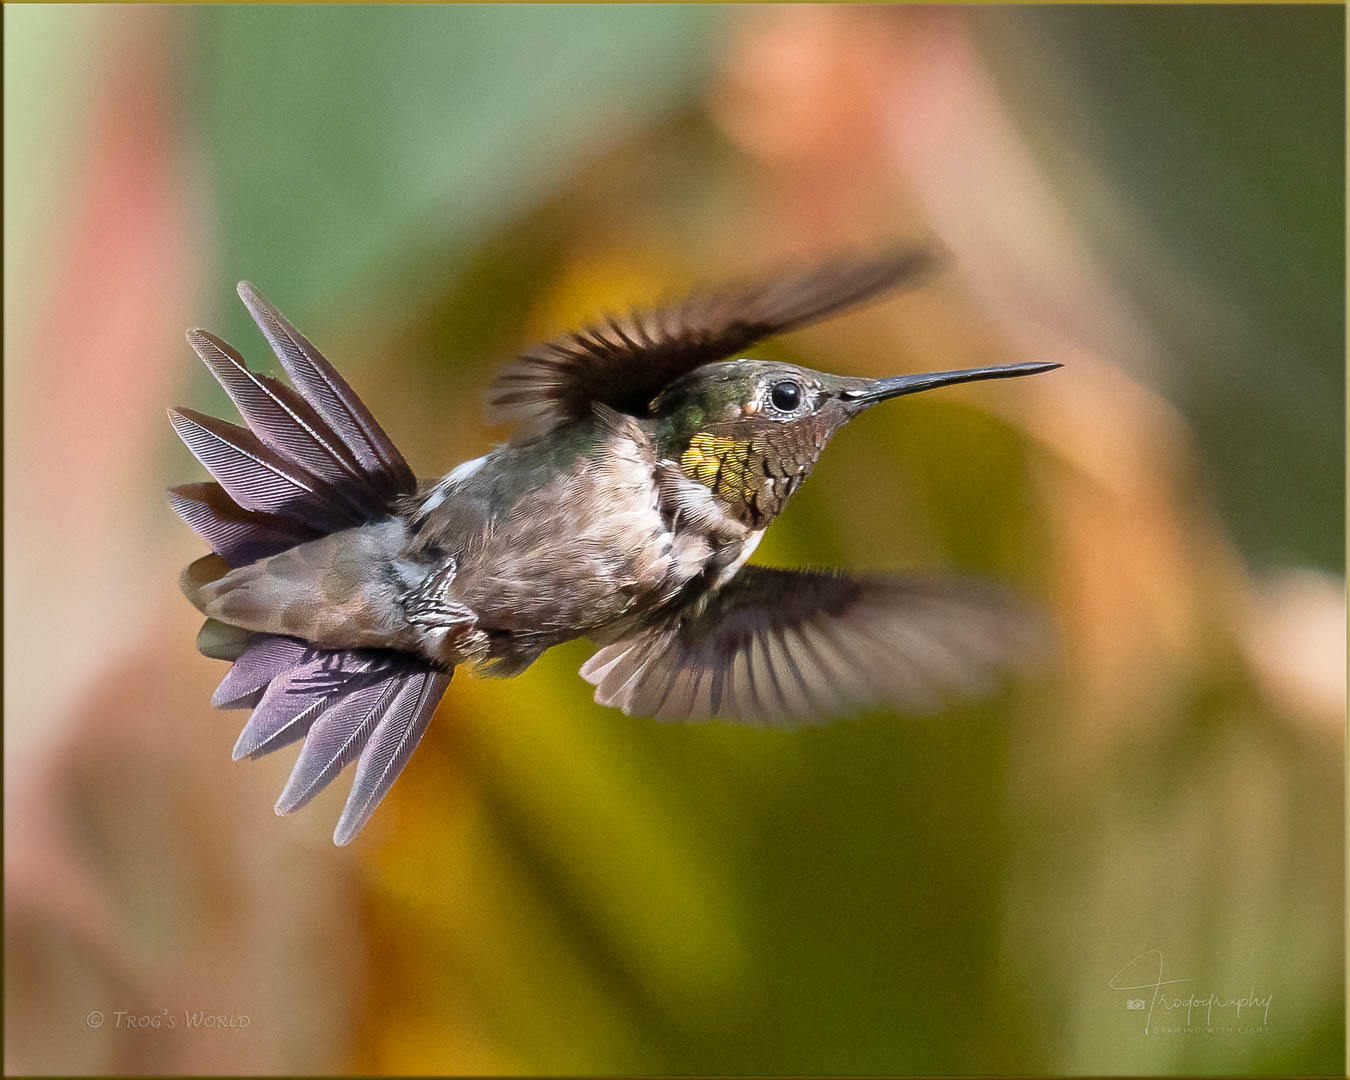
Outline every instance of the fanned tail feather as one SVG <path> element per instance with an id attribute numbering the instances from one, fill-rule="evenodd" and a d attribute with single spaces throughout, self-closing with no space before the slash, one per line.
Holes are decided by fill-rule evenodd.
<path id="1" fill-rule="evenodd" d="M 169 410 L 174 429 L 215 480 L 170 488 L 171 507 L 211 548 L 213 555 L 197 560 L 183 575 L 183 590 L 198 605 L 200 589 L 230 571 L 331 533 L 387 516 L 396 498 L 416 491 L 416 479 L 398 450 L 357 396 L 313 345 L 246 282 L 238 292 L 294 383 L 294 388 L 250 370 L 235 349 L 206 331 L 190 330 L 187 340 L 236 405 L 247 429 L 185 409 Z M 390 651 L 320 649 L 293 637 L 254 633 L 208 618 L 197 641 L 203 654 L 234 661 L 211 701 L 217 708 L 253 710 L 234 748 L 234 758 L 254 758 L 303 739 L 301 754 L 277 805 L 278 814 L 298 809 L 326 787 L 347 764 L 359 759 L 355 782 L 333 839 L 345 845 L 362 829 L 417 747 L 451 676 L 416 657 Z"/>
<path id="2" fill-rule="evenodd" d="M 352 789 L 335 831 L 334 840 L 339 846 L 348 843 L 365 825 L 408 761 L 421 739 L 440 699 L 450 682 L 450 674 L 438 671 L 422 671 L 404 678 L 385 715 L 375 724 L 359 760 Z"/>
<path id="3" fill-rule="evenodd" d="M 334 497 L 363 517 L 383 511 L 380 493 L 364 476 L 350 453 L 323 419 L 301 398 L 284 385 L 249 370 L 237 352 L 221 340 L 202 330 L 188 332 L 188 341 L 230 397 L 251 430 L 266 447 L 306 470 L 310 475 L 332 485 Z"/>
<path id="4" fill-rule="evenodd" d="M 363 472 L 379 487 L 383 486 L 395 491 L 415 488 L 415 478 L 405 460 L 365 406 L 342 378 L 313 345 L 247 282 L 241 282 L 236 290 L 302 397 L 327 421 L 355 456 Z"/>
<path id="5" fill-rule="evenodd" d="M 169 489 L 170 503 L 175 512 L 220 556 L 231 566 L 240 566 L 277 553 L 321 534 L 314 528 L 278 515 L 268 515 L 243 509 L 229 497 L 218 483 L 206 482 L 182 485 Z"/>
<path id="6" fill-rule="evenodd" d="M 244 707 L 243 703 L 268 688 L 269 684 L 283 672 L 301 665 L 314 651 L 303 641 L 277 635 L 267 635 L 247 649 L 235 662 L 212 696 L 212 706 L 223 709 Z M 241 755 L 236 745 L 236 759 Z"/>

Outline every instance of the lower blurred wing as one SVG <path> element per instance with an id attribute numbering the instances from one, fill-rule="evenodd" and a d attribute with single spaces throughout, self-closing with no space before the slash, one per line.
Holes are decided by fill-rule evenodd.
<path id="1" fill-rule="evenodd" d="M 580 671 L 596 688 L 596 701 L 634 715 L 673 719 L 713 717 L 783 727 L 801 726 L 870 707 L 889 706 L 910 713 L 931 712 L 953 698 L 979 696 L 993 690 L 999 676 L 1037 652 L 1045 634 L 1029 614 L 1002 592 L 985 584 L 954 579 L 852 578 L 834 574 L 747 567 L 699 612 L 682 614 L 651 631 L 601 648 Z"/>

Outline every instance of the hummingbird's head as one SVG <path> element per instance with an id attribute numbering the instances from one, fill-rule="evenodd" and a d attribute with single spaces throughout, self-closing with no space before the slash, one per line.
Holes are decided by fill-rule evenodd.
<path id="1" fill-rule="evenodd" d="M 829 439 L 843 425 L 877 403 L 903 395 L 961 382 L 1022 376 L 1061 367 L 1057 363 L 1031 363 L 875 379 L 833 375 L 785 363 L 740 359 L 704 365 L 668 386 L 650 405 L 662 454 L 678 462 L 686 476 L 708 487 L 725 510 L 756 528 L 766 526 L 810 472 Z"/>

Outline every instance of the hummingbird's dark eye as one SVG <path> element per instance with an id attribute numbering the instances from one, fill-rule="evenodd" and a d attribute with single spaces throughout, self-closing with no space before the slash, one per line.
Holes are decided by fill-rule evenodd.
<path id="1" fill-rule="evenodd" d="M 789 413 L 795 411 L 802 401 L 802 387 L 798 382 L 787 380 L 776 383 L 772 388 L 770 394 L 770 401 L 773 407 L 782 412 Z"/>

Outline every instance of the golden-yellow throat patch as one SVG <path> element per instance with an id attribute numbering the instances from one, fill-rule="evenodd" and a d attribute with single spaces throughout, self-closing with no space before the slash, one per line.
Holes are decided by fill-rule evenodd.
<path id="1" fill-rule="evenodd" d="M 686 476 L 704 485 L 729 502 L 741 502 L 749 504 L 755 496 L 758 465 L 758 456 L 752 442 L 701 432 L 694 435 L 680 459 L 680 466 Z"/>

